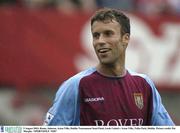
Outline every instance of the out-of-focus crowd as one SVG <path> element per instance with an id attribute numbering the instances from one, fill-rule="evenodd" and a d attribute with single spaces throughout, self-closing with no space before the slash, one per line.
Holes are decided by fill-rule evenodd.
<path id="1" fill-rule="evenodd" d="M 56 8 L 61 11 L 67 13 L 71 13 L 75 11 L 91 12 L 98 8 L 104 7 L 108 7 L 117 8 L 125 11 L 142 13 L 148 15 L 162 15 L 166 14 L 171 15 L 176 15 L 180 16 L 180 0 L 0 0 L 0 5 L 3 6 L 19 6 L 31 9 L 48 8 Z"/>
<path id="2" fill-rule="evenodd" d="M 91 12 L 98 8 L 104 7 L 108 7 L 117 8 L 125 11 L 142 13 L 148 15 L 162 15 L 167 14 L 180 16 L 180 0 L 0 0 L 0 5 L 3 6 L 15 5 L 31 9 L 48 8 L 55 8 L 63 12 L 67 13 L 71 13 L 75 11 Z"/>

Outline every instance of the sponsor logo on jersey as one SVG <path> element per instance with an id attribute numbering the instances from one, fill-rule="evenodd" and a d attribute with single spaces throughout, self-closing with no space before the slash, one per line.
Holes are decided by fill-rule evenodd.
<path id="1" fill-rule="evenodd" d="M 143 94 L 141 93 L 134 93 L 133 96 L 134 94 L 134 98 L 136 106 L 140 109 L 142 109 L 144 105 L 143 100 Z"/>
<path id="2" fill-rule="evenodd" d="M 52 114 L 48 112 L 47 114 L 44 122 L 43 125 L 48 125 L 53 118 L 55 116 L 53 115 Z"/>
<path id="3" fill-rule="evenodd" d="M 95 102 L 104 101 L 104 97 L 96 97 L 94 98 L 86 98 L 85 97 L 84 102 Z"/>
<path id="4" fill-rule="evenodd" d="M 111 119 L 106 122 L 102 120 L 94 120 L 96 126 L 111 126 L 109 125 L 116 126 L 142 126 L 143 124 L 143 119 L 141 118 L 136 119 L 138 118 L 132 118 L 130 119 Z"/>

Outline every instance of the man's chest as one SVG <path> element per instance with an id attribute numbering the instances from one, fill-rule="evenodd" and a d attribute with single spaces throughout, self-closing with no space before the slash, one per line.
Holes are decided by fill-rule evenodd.
<path id="1" fill-rule="evenodd" d="M 96 124 L 99 122 L 102 124 L 102 122 L 108 124 L 108 123 L 114 125 L 124 125 L 128 124 L 132 125 L 133 123 L 142 124 L 147 111 L 148 101 L 148 93 L 144 90 L 146 90 L 143 85 L 136 83 L 138 82 L 123 80 L 108 80 L 104 79 L 106 80 L 98 80 L 94 82 L 85 83 L 80 86 L 80 90 L 81 112 L 81 116 L 83 117 L 88 117 L 86 119 L 93 119 Z M 90 115 L 92 117 L 88 118 Z"/>

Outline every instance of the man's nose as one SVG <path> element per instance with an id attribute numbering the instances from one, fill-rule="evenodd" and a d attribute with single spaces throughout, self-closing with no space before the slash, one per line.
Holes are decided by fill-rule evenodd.
<path id="1" fill-rule="evenodd" d="M 105 44 L 105 39 L 103 35 L 101 34 L 97 40 L 97 43 L 100 44 Z"/>

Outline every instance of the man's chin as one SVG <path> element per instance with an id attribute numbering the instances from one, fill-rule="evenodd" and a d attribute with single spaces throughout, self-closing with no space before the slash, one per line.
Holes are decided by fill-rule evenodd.
<path id="1" fill-rule="evenodd" d="M 102 60 L 99 62 L 103 65 L 105 65 L 109 66 L 113 65 L 113 62 L 111 61 L 106 60 Z"/>

